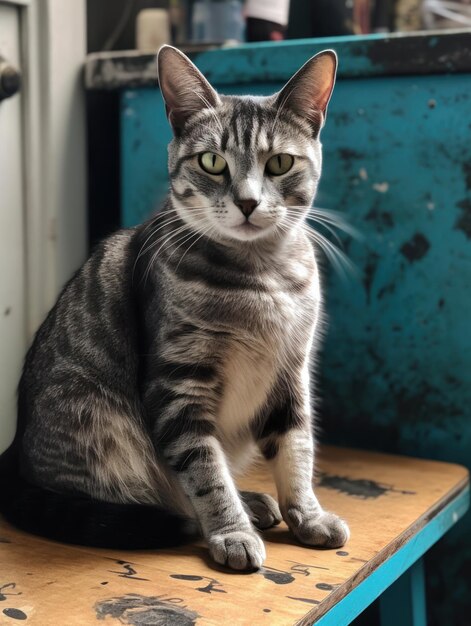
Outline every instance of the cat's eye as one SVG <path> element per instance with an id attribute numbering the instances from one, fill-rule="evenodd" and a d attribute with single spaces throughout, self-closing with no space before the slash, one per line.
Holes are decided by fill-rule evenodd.
<path id="1" fill-rule="evenodd" d="M 284 174 L 288 172 L 291 168 L 293 166 L 294 160 L 293 156 L 286 154 L 279 154 L 271 157 L 266 164 L 266 169 L 269 174 L 276 176 Z"/>
<path id="2" fill-rule="evenodd" d="M 217 175 L 221 174 L 226 170 L 227 164 L 224 158 L 219 155 L 215 153 L 210 152 L 206 152 L 199 155 L 199 164 L 203 170 L 210 174 Z"/>

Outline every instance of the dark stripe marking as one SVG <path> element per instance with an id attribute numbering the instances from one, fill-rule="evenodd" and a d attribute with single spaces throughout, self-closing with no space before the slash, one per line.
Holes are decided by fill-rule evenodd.
<path id="1" fill-rule="evenodd" d="M 180 363 L 174 362 L 162 361 L 157 364 L 157 375 L 173 381 L 189 380 L 201 382 L 211 382 L 216 377 L 216 369 L 212 366 L 199 363 L 194 364 L 188 363 Z"/>
<path id="2" fill-rule="evenodd" d="M 263 455 L 266 460 L 271 460 L 277 456 L 279 449 L 279 445 L 277 441 L 271 440 L 261 444 L 261 450 Z"/>
<path id="3" fill-rule="evenodd" d="M 216 485 L 216 486 L 199 489 L 195 494 L 196 497 L 203 497 L 215 491 L 219 491 L 221 492 L 225 490 L 225 489 L 224 485 Z"/>
<path id="4" fill-rule="evenodd" d="M 276 405 L 267 416 L 258 435 L 258 439 L 264 439 L 274 434 L 283 434 L 292 429 L 302 425 L 304 417 L 301 409 L 295 399 L 291 397 L 287 394 L 284 400 Z"/>
<path id="5" fill-rule="evenodd" d="M 189 451 L 187 450 L 179 455 L 174 459 L 169 462 L 176 472 L 182 472 L 186 471 L 190 468 L 193 463 L 200 461 L 206 457 L 210 457 L 213 452 L 212 448 L 205 446 L 197 446 L 199 447 L 193 448 Z"/>
<path id="6" fill-rule="evenodd" d="M 159 444 L 164 447 L 169 446 L 183 436 L 189 434 L 201 437 L 212 435 L 214 432 L 214 425 L 211 421 L 192 417 L 192 413 L 197 412 L 201 412 L 201 406 L 192 404 L 186 407 L 176 415 L 165 422 L 161 430 L 157 422 L 156 429 L 159 440 Z"/>

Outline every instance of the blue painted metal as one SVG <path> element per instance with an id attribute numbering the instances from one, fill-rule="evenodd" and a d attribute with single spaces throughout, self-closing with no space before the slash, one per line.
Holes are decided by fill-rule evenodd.
<path id="1" fill-rule="evenodd" d="M 423 559 L 421 558 L 415 563 L 394 583 L 387 589 L 383 593 L 380 598 L 381 626 L 427 626 L 425 591 L 425 580 Z"/>
<path id="2" fill-rule="evenodd" d="M 359 269 L 359 279 L 345 284 L 326 267 L 326 293 L 329 327 L 320 369 L 323 401 L 320 410 L 325 436 L 330 442 L 459 462 L 471 468 L 471 289 L 471 67 L 453 73 L 453 63 L 444 56 L 441 74 L 413 76 L 382 74 L 372 47 L 378 36 L 361 41 L 290 42 L 281 46 L 260 44 L 258 61 L 256 50 L 208 52 L 195 58 L 223 93 L 269 94 L 279 89 L 295 69 L 320 48 L 335 47 L 340 53 L 340 64 L 347 67 L 336 88 L 323 134 L 324 170 L 316 205 L 342 211 L 364 235 L 364 241 L 346 241 L 347 252 Z M 122 92 L 123 223 L 128 226 L 145 219 L 166 193 L 166 147 L 170 136 L 160 95 L 157 89 L 136 89 Z M 470 515 L 465 524 L 430 555 L 432 613 L 437 622 L 465 626 L 460 617 L 471 610 L 471 600 L 460 580 L 471 577 Z M 442 45 L 429 38 L 427 45 Z"/>
<path id="3" fill-rule="evenodd" d="M 349 594 L 322 617 L 315 622 L 316 626 L 344 626 L 349 624 L 368 606 L 386 590 L 435 544 L 465 513 L 469 508 L 470 497 L 469 488 L 466 488 L 441 511 L 424 526 L 419 533 L 415 535 L 394 554 L 369 575 L 364 581 L 354 588 Z M 407 622 L 398 621 L 390 623 L 396 626 L 410 626 Z M 443 624 L 455 624 L 452 620 L 443 622 Z M 412 622 L 415 626 L 422 626 L 420 621 L 416 623 Z M 416 580 L 420 585 L 420 579 Z M 421 617 L 420 611 L 417 617 Z"/>
<path id="4" fill-rule="evenodd" d="M 122 222 L 124 226 L 132 226 L 145 220 L 159 205 L 166 195 L 168 187 L 167 146 L 171 138 L 171 132 L 165 114 L 163 102 L 159 91 L 148 89 L 143 90 L 126 90 L 121 95 L 121 155 L 122 177 Z"/>
<path id="5" fill-rule="evenodd" d="M 451 72 L 455 73 L 464 72 L 469 73 L 471 64 L 471 31 L 458 30 L 435 33 L 416 33 L 405 36 L 400 33 L 386 35 L 371 35 L 363 37 L 341 37 L 325 39 L 254 43 L 191 55 L 211 82 L 220 86 L 239 84 L 249 85 L 284 81 L 287 75 L 297 70 L 308 57 L 325 48 L 335 48 L 342 60 L 338 74 L 342 78 L 391 75 L 418 75 Z M 85 83 L 88 89 L 112 90 L 117 89 L 151 87 L 157 86 L 155 53 L 142 53 L 116 52 L 111 55 L 107 53 L 96 53 L 89 55 L 85 68 Z"/>

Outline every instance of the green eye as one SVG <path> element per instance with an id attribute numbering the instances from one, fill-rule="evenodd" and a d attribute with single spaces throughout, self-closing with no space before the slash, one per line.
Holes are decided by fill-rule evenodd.
<path id="1" fill-rule="evenodd" d="M 208 173 L 215 175 L 218 175 L 223 173 L 227 166 L 227 164 L 224 158 L 215 153 L 210 152 L 206 152 L 199 155 L 199 163 L 202 169 Z"/>
<path id="2" fill-rule="evenodd" d="M 288 172 L 291 168 L 294 162 L 294 158 L 288 154 L 279 154 L 270 158 L 266 164 L 266 168 L 269 174 L 276 176 L 284 174 Z"/>

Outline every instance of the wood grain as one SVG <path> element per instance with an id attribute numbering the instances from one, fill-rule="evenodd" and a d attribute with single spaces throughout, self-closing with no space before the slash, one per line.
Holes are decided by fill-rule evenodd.
<path id="1" fill-rule="evenodd" d="M 129 552 L 76 547 L 51 542 L 19 532 L 0 519 L 0 626 L 9 626 L 20 621 L 36 626 L 80 626 L 98 623 L 115 624 L 221 625 L 295 624 L 309 613 L 314 620 L 320 617 L 413 535 L 468 484 L 467 470 L 457 465 L 344 449 L 324 447 L 320 452 L 318 461 L 317 494 L 324 507 L 339 514 L 349 522 L 353 537 L 342 550 L 319 550 L 303 547 L 295 543 L 284 524 L 264 533 L 267 550 L 267 561 L 262 571 L 252 574 L 235 574 L 215 567 L 209 560 L 203 543 L 172 550 Z M 262 468 L 240 483 L 245 488 L 275 494 L 272 481 Z"/>

